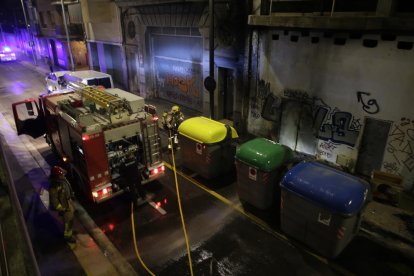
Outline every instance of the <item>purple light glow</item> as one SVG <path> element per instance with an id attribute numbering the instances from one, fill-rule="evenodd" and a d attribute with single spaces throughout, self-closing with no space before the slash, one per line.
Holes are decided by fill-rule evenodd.
<path id="1" fill-rule="evenodd" d="M 6 52 L 11 52 L 11 48 L 7 46 L 5 46 L 4 48 L 3 46 L 3 51 Z"/>
<path id="2" fill-rule="evenodd" d="M 28 88 L 29 89 L 30 89 L 29 85 L 25 83 L 17 81 L 18 82 L 12 82 L 12 83 L 9 87 L 9 89 L 13 94 L 17 96 L 21 95 L 25 95 L 24 94 Z"/>

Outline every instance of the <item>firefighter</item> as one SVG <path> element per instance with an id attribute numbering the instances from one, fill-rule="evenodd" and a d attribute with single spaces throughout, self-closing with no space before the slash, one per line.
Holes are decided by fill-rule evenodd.
<path id="1" fill-rule="evenodd" d="M 45 57 L 46 63 L 49 67 L 51 73 L 52 73 L 54 72 L 53 68 L 53 64 L 51 58 L 48 56 Z"/>
<path id="2" fill-rule="evenodd" d="M 174 105 L 169 112 L 164 112 L 163 115 L 162 121 L 164 128 L 168 130 L 170 133 L 170 138 L 174 147 L 178 149 L 178 128 L 180 124 L 184 121 L 184 116 L 180 109 L 180 107 L 176 105 Z M 168 146 L 169 150 L 171 148 L 171 144 L 169 142 Z"/>
<path id="3" fill-rule="evenodd" d="M 131 193 L 132 199 L 136 206 L 140 206 L 153 198 L 155 196 L 151 193 L 147 193 L 143 186 L 141 182 L 142 179 L 141 172 L 138 167 L 139 163 L 137 157 L 131 151 L 126 157 L 120 168 L 120 173 L 125 177 L 123 178 L 128 179 L 128 188 Z"/>
<path id="4" fill-rule="evenodd" d="M 71 243 L 76 243 L 73 233 L 74 209 L 72 199 L 73 201 L 74 196 L 73 192 L 69 183 L 65 176 L 66 172 L 64 169 L 58 166 L 54 166 L 51 171 L 49 179 L 50 183 L 50 191 L 49 189 L 50 202 L 52 209 L 56 210 L 62 218 L 64 225 L 64 238 L 66 242 Z"/>

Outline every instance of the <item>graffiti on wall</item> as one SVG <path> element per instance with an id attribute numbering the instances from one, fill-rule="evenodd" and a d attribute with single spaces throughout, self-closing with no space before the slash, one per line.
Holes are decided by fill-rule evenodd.
<path id="1" fill-rule="evenodd" d="M 343 144 L 354 147 L 359 135 L 362 125 L 360 119 L 354 117 L 351 113 L 342 111 L 335 107 L 331 108 L 321 99 L 309 96 L 306 91 L 294 89 L 284 89 L 283 94 L 284 98 L 277 97 L 271 92 L 270 83 L 260 79 L 258 86 L 257 92 L 250 100 L 250 115 L 252 119 L 258 119 L 262 118 L 279 124 L 280 123 L 283 106 L 283 101 L 293 101 L 302 104 L 302 108 L 300 112 L 300 121 L 302 121 L 308 116 L 313 117 L 313 124 L 314 136 L 326 142 L 319 146 L 319 150 L 325 152 L 327 156 L 332 157 L 332 151 L 335 149 L 336 145 Z M 309 110 L 304 107 L 310 106 L 309 112 L 304 111 Z"/>
<path id="2" fill-rule="evenodd" d="M 328 159 L 329 159 L 334 156 L 333 155 L 335 150 L 338 146 L 339 145 L 331 141 L 324 141 L 320 143 L 318 148 L 317 150 L 317 154 L 322 157 L 322 156 Z"/>
<path id="3" fill-rule="evenodd" d="M 314 117 L 314 128 L 318 130 L 317 137 L 322 140 L 335 142 L 334 143 L 344 144 L 354 147 L 359 135 L 361 124 L 359 119 L 353 118 L 352 113 L 340 111 L 336 108 L 332 109 L 328 107 L 324 106 L 319 106 L 316 110 Z"/>
<path id="4" fill-rule="evenodd" d="M 198 110 L 202 110 L 202 68 L 200 64 L 167 59 L 166 58 L 156 57 L 155 67 L 156 73 L 156 83 L 159 94 L 160 97 Z"/>
<path id="5" fill-rule="evenodd" d="M 264 119 L 275 122 L 279 122 L 280 120 L 280 114 L 281 98 L 277 97 L 273 94 L 269 94 L 265 100 L 264 103 L 261 115 Z"/>
<path id="6" fill-rule="evenodd" d="M 398 169 L 394 169 L 394 172 L 400 171 L 402 168 L 406 168 L 411 173 L 414 169 L 414 120 L 408 118 L 402 117 L 399 123 L 395 123 L 389 135 L 389 140 L 387 150 L 394 158 L 393 162 Z M 384 170 L 386 167 L 390 168 L 389 164 L 384 164 Z"/>
<path id="7" fill-rule="evenodd" d="M 398 162 L 384 162 L 383 165 L 385 171 L 389 173 L 399 175 L 400 167 L 397 163 Z"/>
<path id="8" fill-rule="evenodd" d="M 377 114 L 380 110 L 380 108 L 377 102 L 377 100 L 372 98 L 367 100 L 367 99 L 371 94 L 372 93 L 358 91 L 357 94 L 357 96 L 358 102 L 362 104 L 362 107 L 365 112 L 371 114 Z"/>
<path id="9" fill-rule="evenodd" d="M 285 97 L 290 99 L 302 102 L 307 102 L 311 100 L 311 98 L 306 91 L 296 89 L 292 89 L 286 88 L 288 89 L 284 89 L 283 94 Z"/>
<path id="10" fill-rule="evenodd" d="M 200 92 L 198 88 L 195 84 L 195 78 L 191 76 L 179 76 L 172 74 L 168 74 L 170 75 L 165 76 L 165 80 L 164 82 L 165 84 L 175 88 L 182 93 L 186 95 L 198 97 L 200 94 Z"/>
<path id="11" fill-rule="evenodd" d="M 259 80 L 257 91 L 257 93 L 251 97 L 250 102 L 250 114 L 253 119 L 260 119 L 263 110 L 262 109 L 266 100 L 268 96 L 272 94 L 270 90 L 270 83 L 263 80 Z"/>
<path id="12" fill-rule="evenodd" d="M 270 87 L 270 83 L 260 79 L 258 86 L 257 94 L 252 97 L 251 98 L 250 114 L 254 119 L 258 119 L 262 118 L 271 121 L 275 122 L 279 122 L 280 118 L 280 114 L 282 101 L 282 98 L 276 96 L 271 92 Z M 312 104 L 315 99 L 311 98 L 306 91 L 294 89 L 287 89 L 289 88 L 283 90 L 283 94 L 286 99 Z"/>

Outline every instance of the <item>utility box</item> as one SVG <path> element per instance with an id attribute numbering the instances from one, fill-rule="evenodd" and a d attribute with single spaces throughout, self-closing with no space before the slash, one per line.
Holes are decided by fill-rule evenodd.
<path id="1" fill-rule="evenodd" d="M 280 189 L 277 183 L 279 183 L 281 178 L 286 171 L 287 165 L 292 158 L 292 153 L 291 149 L 285 146 L 264 138 L 256 138 L 241 145 L 236 153 L 237 185 L 237 190 L 240 200 L 245 201 L 257 208 L 262 209 L 268 208 L 273 204 L 278 202 L 280 197 Z"/>
<path id="2" fill-rule="evenodd" d="M 340 254 L 358 232 L 360 225 L 362 211 L 366 204 L 370 191 L 368 183 L 356 177 L 317 162 L 303 162 L 290 169 L 281 181 L 281 228 L 285 233 L 302 242 L 323 256 L 333 258 Z"/>
<path id="3" fill-rule="evenodd" d="M 179 142 L 183 158 L 183 165 L 207 179 L 211 179 L 216 177 L 233 169 L 234 161 L 234 157 L 236 150 L 236 144 L 235 142 L 238 137 L 236 130 L 232 127 L 202 116 L 188 119 L 181 123 L 178 129 L 179 137 Z"/>

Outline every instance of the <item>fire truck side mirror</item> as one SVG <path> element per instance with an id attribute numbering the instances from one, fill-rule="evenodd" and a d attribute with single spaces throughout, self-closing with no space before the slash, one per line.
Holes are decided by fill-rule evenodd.
<path id="1" fill-rule="evenodd" d="M 35 114 L 33 109 L 33 105 L 32 102 L 27 102 L 25 103 L 27 111 L 29 116 L 34 116 Z"/>

